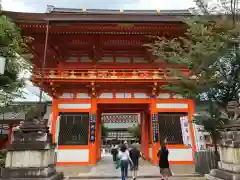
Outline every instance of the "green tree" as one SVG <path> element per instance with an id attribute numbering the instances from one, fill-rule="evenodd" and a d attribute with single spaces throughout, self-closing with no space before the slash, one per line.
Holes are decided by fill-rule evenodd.
<path id="1" fill-rule="evenodd" d="M 12 101 L 16 98 L 23 97 L 24 78 L 20 77 L 20 73 L 27 72 L 25 71 L 31 72 L 31 65 L 30 60 L 32 56 L 28 52 L 28 48 L 27 44 L 31 42 L 31 38 L 28 38 L 21 35 L 21 32 L 17 25 L 4 15 L 1 15 L 0 18 L 0 56 L 6 58 L 6 63 L 5 70 L 4 74 L 0 75 L 0 108 L 6 107 L 11 105 Z"/>
<path id="2" fill-rule="evenodd" d="M 132 136 L 138 140 L 139 141 L 141 141 L 141 136 L 140 127 L 138 126 L 133 126 L 128 128 L 128 132 L 132 134 Z"/>
<path id="3" fill-rule="evenodd" d="M 185 21 L 188 26 L 186 33 L 181 37 L 173 39 L 169 39 L 165 37 L 156 37 L 157 39 L 151 44 L 146 44 L 151 52 L 158 58 L 163 61 L 167 61 L 170 66 L 173 64 L 183 67 L 189 70 L 189 72 L 184 72 L 180 70 L 184 68 L 166 70 L 169 77 L 178 77 L 179 79 L 173 83 L 161 87 L 163 88 L 178 93 L 189 98 L 199 98 L 203 93 L 214 97 L 218 95 L 217 93 L 210 93 L 222 88 L 223 83 L 228 83 L 230 79 L 224 79 L 226 73 L 230 73 L 226 66 L 238 63 L 238 60 L 232 55 L 233 51 L 233 42 L 231 41 L 239 32 L 239 25 L 237 29 L 229 23 L 229 19 L 216 18 L 216 21 L 210 23 L 208 20 L 196 18 L 192 18 Z"/>
<path id="4" fill-rule="evenodd" d="M 103 121 L 101 124 L 101 135 L 102 139 L 105 139 L 108 135 L 109 130 L 106 126 L 105 128 Z"/>
<path id="5" fill-rule="evenodd" d="M 227 108 L 227 104 L 235 98 L 239 101 L 240 73 L 240 61 L 239 57 L 240 51 L 238 47 L 240 31 L 240 24 L 236 16 L 237 12 L 236 3 L 234 0 L 227 7 L 227 1 L 222 0 L 220 4 L 221 8 L 218 5 L 213 8 L 203 5 L 203 1 L 199 0 L 197 1 L 202 5 L 199 5 L 202 11 L 206 16 L 198 16 L 185 19 L 184 23 L 187 25 L 186 33 L 180 37 L 172 39 L 164 37 L 153 37 L 153 43 L 144 45 L 147 46 L 154 56 L 160 60 L 168 62 L 169 66 L 176 65 L 181 68 L 167 71 L 169 78 L 174 77 L 178 77 L 177 81 L 161 87 L 164 89 L 183 95 L 184 97 L 199 100 L 206 100 L 210 106 L 205 109 L 204 115 L 203 113 L 197 115 L 195 121 L 196 123 L 204 125 L 205 129 L 209 131 L 216 146 L 217 132 L 216 134 L 216 129 L 222 126 L 230 117 Z M 225 9 L 221 11 L 221 15 L 217 14 L 219 9 Z M 185 72 L 180 69 L 188 69 Z M 215 12 L 215 15 L 210 13 Z"/>

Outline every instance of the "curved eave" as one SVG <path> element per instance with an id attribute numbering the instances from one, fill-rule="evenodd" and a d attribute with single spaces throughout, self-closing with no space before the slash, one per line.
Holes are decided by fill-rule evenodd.
<path id="1" fill-rule="evenodd" d="M 83 13 L 79 14 L 73 13 L 23 13 L 19 12 L 3 11 L 4 12 L 2 13 L 11 18 L 15 21 L 32 22 L 54 21 L 61 22 L 69 21 L 74 22 L 96 22 L 101 23 L 99 22 L 105 23 L 103 22 L 128 23 L 164 23 L 171 22 L 182 23 L 184 20 L 184 18 L 192 16 L 193 15 L 179 15 L 175 14 L 171 15 L 164 14 L 158 13 L 160 14 L 152 14 L 128 13 L 124 14 L 124 13 L 120 14 L 96 13 Z"/>

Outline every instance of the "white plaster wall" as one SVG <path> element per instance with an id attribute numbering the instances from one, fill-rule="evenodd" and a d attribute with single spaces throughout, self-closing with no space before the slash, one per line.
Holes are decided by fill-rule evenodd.
<path id="1" fill-rule="evenodd" d="M 157 98 L 162 99 L 166 99 L 170 98 L 170 94 L 168 93 L 160 93 L 157 97 Z"/>
<path id="2" fill-rule="evenodd" d="M 134 63 L 148 63 L 148 61 L 141 57 L 134 57 L 133 59 Z"/>
<path id="3" fill-rule="evenodd" d="M 128 63 L 132 60 L 128 57 L 116 57 L 116 62 L 123 63 Z"/>
<path id="4" fill-rule="evenodd" d="M 134 98 L 148 98 L 150 97 L 145 94 L 147 93 L 134 93 Z"/>
<path id="5" fill-rule="evenodd" d="M 112 99 L 113 97 L 113 93 L 102 93 L 99 97 L 99 98 L 103 98 Z"/>
<path id="6" fill-rule="evenodd" d="M 175 94 L 174 96 L 173 94 L 173 98 L 178 99 L 182 99 L 183 97 L 183 96 L 179 94 Z"/>
<path id="7" fill-rule="evenodd" d="M 131 93 L 116 93 L 116 98 L 131 98 Z"/>
<path id="8" fill-rule="evenodd" d="M 192 161 L 193 159 L 192 148 L 188 148 L 190 149 L 168 149 L 169 151 L 169 161 Z"/>
<path id="9" fill-rule="evenodd" d="M 74 94 L 72 93 L 64 93 L 58 98 L 68 99 L 72 99 L 74 96 Z"/>
<path id="10" fill-rule="evenodd" d="M 77 93 L 77 98 L 80 99 L 90 99 L 90 96 L 86 93 Z"/>
<path id="11" fill-rule="evenodd" d="M 156 108 L 167 108 L 171 109 L 178 108 L 188 108 L 188 104 L 184 103 L 158 103 L 157 105 L 156 103 Z"/>
<path id="12" fill-rule="evenodd" d="M 77 62 L 78 60 L 78 58 L 76 57 L 70 57 L 65 61 L 68 62 Z"/>
<path id="13" fill-rule="evenodd" d="M 64 149 L 58 149 L 57 154 L 57 162 L 88 162 L 89 160 L 89 149 L 73 149 L 65 150 L 67 149 L 62 150 Z"/>
<path id="14" fill-rule="evenodd" d="M 89 57 L 85 56 L 84 58 L 84 56 L 80 58 L 80 61 L 83 62 L 91 62 L 92 61 Z"/>
<path id="15" fill-rule="evenodd" d="M 149 158 L 152 159 L 153 159 L 152 150 L 151 146 L 149 149 Z"/>
<path id="16" fill-rule="evenodd" d="M 91 104 L 59 104 L 58 107 L 60 109 L 87 109 L 91 108 Z"/>
<path id="17" fill-rule="evenodd" d="M 113 62 L 113 58 L 111 57 L 104 57 L 98 62 Z"/>

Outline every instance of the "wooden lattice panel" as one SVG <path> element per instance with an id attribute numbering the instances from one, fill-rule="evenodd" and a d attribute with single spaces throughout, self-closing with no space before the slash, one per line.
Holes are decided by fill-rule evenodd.
<path id="1" fill-rule="evenodd" d="M 102 118 L 103 122 L 106 123 L 138 123 L 138 115 L 103 115 Z"/>

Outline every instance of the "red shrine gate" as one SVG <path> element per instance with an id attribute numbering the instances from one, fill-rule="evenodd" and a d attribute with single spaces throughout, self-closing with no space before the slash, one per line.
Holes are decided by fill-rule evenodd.
<path id="1" fill-rule="evenodd" d="M 193 163 L 193 154 L 196 150 L 193 127 L 191 122 L 188 126 L 191 137 L 191 147 L 184 145 L 181 136 L 180 116 L 187 115 L 190 123 L 194 108 L 193 102 L 171 92 L 167 92 L 161 89 L 161 85 L 168 83 L 173 83 L 179 78 L 169 76 L 168 70 L 181 69 L 183 73 L 191 74 L 185 67 L 164 63 L 151 55 L 143 45 L 149 42 L 147 35 L 154 35 L 172 38 L 184 34 L 186 26 L 181 19 L 192 14 L 187 11 L 115 11 L 76 9 L 60 9 L 51 6 L 48 13 L 27 13 L 3 12 L 13 19 L 20 27 L 24 35 L 33 37 L 34 41 L 29 46 L 33 56 L 34 71 L 32 82 L 39 86 L 43 75 L 43 90 L 53 97 L 52 126 L 53 141 L 57 143 L 57 163 L 61 165 L 84 164 L 95 164 L 100 158 L 101 113 L 112 112 L 121 113 L 134 112 L 141 113 L 142 150 L 145 157 L 154 163 L 158 162 L 157 153 L 160 146 L 160 141 L 165 138 L 169 139 L 168 146 L 170 153 L 170 163 Z M 40 69 L 44 61 L 44 68 Z"/>

